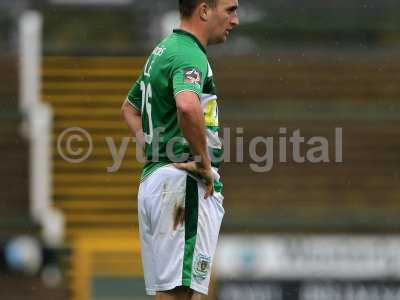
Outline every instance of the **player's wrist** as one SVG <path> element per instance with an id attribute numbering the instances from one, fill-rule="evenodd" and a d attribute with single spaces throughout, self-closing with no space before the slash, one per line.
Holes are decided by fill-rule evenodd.
<path id="1" fill-rule="evenodd" d="M 208 171 L 211 170 L 211 164 L 210 160 L 207 155 L 206 157 L 202 156 L 204 157 L 199 157 L 199 158 L 195 160 L 196 166 L 199 170 L 200 169 Z"/>

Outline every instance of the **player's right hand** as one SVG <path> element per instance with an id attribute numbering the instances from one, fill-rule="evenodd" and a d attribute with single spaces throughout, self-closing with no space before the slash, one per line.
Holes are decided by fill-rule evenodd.
<path id="1" fill-rule="evenodd" d="M 214 190 L 214 186 L 213 184 L 214 180 L 213 175 L 211 169 L 211 167 L 204 167 L 203 164 L 195 162 L 196 161 L 190 161 L 192 162 L 178 163 L 174 163 L 174 166 L 179 169 L 184 170 L 188 172 L 202 180 L 206 187 L 205 198 L 204 196 L 205 199 L 213 195 Z"/>

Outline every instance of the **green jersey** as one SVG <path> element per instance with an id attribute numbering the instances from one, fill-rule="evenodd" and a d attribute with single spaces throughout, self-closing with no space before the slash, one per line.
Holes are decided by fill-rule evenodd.
<path id="1" fill-rule="evenodd" d="M 176 29 L 171 35 L 158 44 L 149 57 L 141 74 L 129 92 L 127 98 L 129 103 L 141 112 L 142 124 L 145 140 L 145 152 L 146 162 L 141 176 L 142 180 L 148 176 L 160 167 L 172 163 L 193 160 L 193 156 L 179 126 L 175 97 L 179 93 L 185 91 L 192 91 L 198 95 L 204 112 L 207 137 L 207 144 L 214 171 L 218 172 L 219 165 L 222 157 L 222 144 L 218 135 L 219 128 L 217 99 L 212 71 L 208 61 L 205 49 L 195 36 L 185 31 Z M 217 179 L 214 184 L 216 191 L 221 191 L 222 185 Z"/>

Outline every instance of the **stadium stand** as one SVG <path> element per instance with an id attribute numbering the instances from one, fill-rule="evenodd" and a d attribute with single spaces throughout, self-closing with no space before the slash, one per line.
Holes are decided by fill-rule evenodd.
<path id="1" fill-rule="evenodd" d="M 66 219 L 66 246 L 72 250 L 72 256 L 66 258 L 66 263 L 70 267 L 67 276 L 69 280 L 73 299 L 79 300 L 88 299 L 92 291 L 87 283 L 94 278 L 117 273 L 123 277 L 142 277 L 141 268 L 134 268 L 132 262 L 140 265 L 137 231 L 136 195 L 139 175 L 142 166 L 135 160 L 135 144 L 130 141 L 127 153 L 120 168 L 114 172 L 108 172 L 108 168 L 113 166 L 113 160 L 105 138 L 112 138 L 118 150 L 124 137 L 130 138 L 130 134 L 121 118 L 120 108 L 133 79 L 138 74 L 144 59 L 55 57 L 45 57 L 43 64 L 43 93 L 44 101 L 50 103 L 54 111 L 53 157 L 54 161 L 54 204 L 64 212 Z M 85 161 L 79 164 L 69 163 L 63 159 L 57 149 L 57 140 L 61 133 L 71 127 L 81 127 L 89 133 L 93 140 L 93 150 L 91 156 Z M 105 261 L 96 260 L 96 255 L 107 256 L 109 264 L 104 268 Z M 125 265 L 125 271 L 118 273 L 114 266 Z M 78 258 L 83 256 L 87 258 L 84 263 Z M 89 146 L 78 143 L 72 146 Z"/>
<path id="2" fill-rule="evenodd" d="M 231 215 L 226 218 L 225 228 L 234 231 L 240 230 L 269 232 L 284 231 L 343 231 L 347 232 L 362 231 L 397 231 L 400 227 L 397 216 L 399 209 L 399 154 L 400 145 L 396 137 L 400 128 L 398 99 L 400 95 L 400 88 L 397 83 L 400 65 L 390 54 L 382 57 L 345 55 L 336 55 L 320 57 L 296 57 L 283 54 L 267 58 L 225 59 L 223 63 L 216 62 L 215 72 L 222 97 L 223 126 L 232 128 L 243 127 L 246 153 L 251 138 L 257 136 L 275 138 L 273 169 L 269 173 L 256 174 L 249 169 L 250 157 L 245 154 L 244 163 L 223 164 L 223 175 L 225 186 L 226 206 Z M 287 141 L 294 130 L 299 129 L 306 139 L 315 136 L 326 137 L 330 144 L 330 163 L 313 164 L 309 163 L 295 164 L 290 154 L 292 149 L 287 146 L 288 163 L 278 163 L 278 143 L 280 126 L 288 129 Z M 334 163 L 334 134 L 337 127 L 343 129 L 343 163 Z M 235 148 L 231 146 L 231 155 L 236 156 Z M 303 144 L 301 152 L 304 156 L 306 148 Z M 250 197 L 251 206 L 244 200 Z"/>
<path id="3" fill-rule="evenodd" d="M 330 57 L 329 54 L 313 57 L 309 54 L 303 57 L 298 54 L 274 54 L 274 56 L 259 57 L 255 59 L 251 57 L 236 57 L 231 59 L 227 58 L 219 65 L 217 60 L 215 71 L 218 75 L 218 86 L 226 99 L 241 101 L 245 99 L 259 102 L 284 99 L 294 101 L 309 100 L 325 101 L 355 100 L 366 101 L 393 100 L 398 99 L 400 94 L 400 87 L 397 83 L 399 79 L 400 61 L 394 60 L 393 53 L 382 57 L 374 57 L 363 55 L 357 56 L 346 53 L 341 54 L 333 53 Z"/>
<path id="4" fill-rule="evenodd" d="M 130 86 L 132 77 L 138 72 L 138 61 L 119 59 L 115 60 L 82 58 L 46 58 L 44 62 L 43 77 L 43 92 L 44 100 L 52 105 L 54 112 L 54 197 L 55 205 L 65 211 L 67 222 L 67 238 L 73 237 L 76 231 L 100 228 L 136 228 L 137 221 L 136 212 L 136 201 L 137 175 L 142 167 L 135 161 L 134 143 L 130 143 L 126 159 L 117 172 L 111 173 L 106 169 L 114 164 L 106 142 L 107 137 L 113 138 L 117 149 L 121 145 L 122 139 L 130 136 L 120 116 L 120 107 Z M 57 139 L 62 131 L 70 127 L 80 127 L 88 131 L 93 139 L 93 151 L 91 157 L 80 164 L 73 164 L 64 160 L 57 151 Z"/>

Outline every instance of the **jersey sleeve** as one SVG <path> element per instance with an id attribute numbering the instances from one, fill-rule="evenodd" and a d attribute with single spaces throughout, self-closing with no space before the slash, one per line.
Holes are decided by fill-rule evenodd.
<path id="1" fill-rule="evenodd" d="M 141 111 L 142 103 L 142 92 L 140 87 L 140 83 L 142 79 L 143 74 L 141 74 L 132 87 L 128 93 L 127 100 L 130 105 L 131 105 L 140 112 Z"/>
<path id="2" fill-rule="evenodd" d="M 176 58 L 174 62 L 172 73 L 173 86 L 174 96 L 183 91 L 193 91 L 200 97 L 202 93 L 204 84 L 208 69 L 208 63 L 205 57 L 198 55 L 193 54 L 191 55 L 181 55 Z"/>

